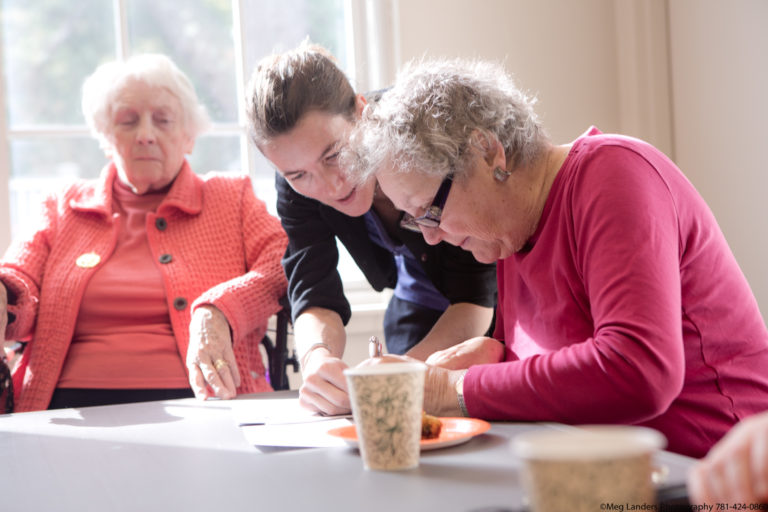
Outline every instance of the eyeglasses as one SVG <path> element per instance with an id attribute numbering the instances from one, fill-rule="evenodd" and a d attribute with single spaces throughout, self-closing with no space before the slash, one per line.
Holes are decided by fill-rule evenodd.
<path id="1" fill-rule="evenodd" d="M 400 222 L 400 227 L 413 231 L 419 232 L 421 227 L 437 228 L 440 224 L 444 206 L 447 200 L 452 185 L 453 173 L 446 176 L 443 180 L 431 204 L 427 209 L 424 215 L 418 217 L 414 217 L 406 212 Z"/>

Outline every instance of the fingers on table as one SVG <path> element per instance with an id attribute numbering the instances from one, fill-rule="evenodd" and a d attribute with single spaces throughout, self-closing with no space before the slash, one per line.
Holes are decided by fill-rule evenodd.
<path id="1" fill-rule="evenodd" d="M 212 389 L 217 397 L 227 399 L 236 397 L 236 387 L 230 363 L 225 358 L 216 358 L 215 360 L 208 362 L 201 360 L 199 366 L 206 381 Z"/>
<path id="2" fill-rule="evenodd" d="M 241 382 L 241 378 L 239 370 L 233 354 L 227 356 L 228 368 L 232 377 L 235 388 L 240 386 Z"/>
<path id="3" fill-rule="evenodd" d="M 236 390 L 240 382 L 240 376 L 235 361 L 230 362 L 224 358 L 217 358 L 213 360 L 205 356 L 188 364 L 190 385 L 197 398 L 208 398 L 212 396 L 208 389 L 209 386 L 214 395 L 220 398 L 228 399 L 236 397 Z"/>
<path id="4" fill-rule="evenodd" d="M 696 477 L 689 480 L 690 487 L 689 491 L 694 498 L 696 503 L 705 503 L 750 502 L 751 490 L 744 459 L 740 455 L 729 459 L 719 458 L 715 460 L 703 461 L 693 472 Z"/>
<path id="5" fill-rule="evenodd" d="M 299 396 L 299 403 L 305 408 L 325 414 L 331 415 L 348 413 L 350 409 L 349 397 L 346 390 L 346 385 L 342 389 L 320 376 L 316 374 L 307 377 L 304 381 L 300 389 Z"/>
<path id="6" fill-rule="evenodd" d="M 725 483 L 729 491 L 726 495 L 722 496 L 718 503 L 725 503 L 729 501 L 725 498 L 730 498 L 735 501 L 748 503 L 755 500 L 752 488 L 752 483 L 749 473 L 749 459 L 745 456 L 735 458 L 724 462 L 722 472 Z"/>
<path id="7" fill-rule="evenodd" d="M 331 415 L 346 414 L 350 412 L 350 407 L 348 401 L 346 405 L 338 405 L 333 403 L 320 395 L 312 393 L 300 393 L 299 400 L 299 404 L 306 409 L 326 415 Z"/>
<path id="8" fill-rule="evenodd" d="M 206 382 L 202 372 L 197 362 L 193 362 L 188 365 L 189 381 L 190 385 L 197 399 L 206 399 L 210 396 L 207 390 Z"/>
<path id="9" fill-rule="evenodd" d="M 768 500 L 768 436 L 764 435 L 758 435 L 751 446 L 750 461 L 750 470 L 752 478 L 753 489 L 758 500 L 764 501 Z"/>

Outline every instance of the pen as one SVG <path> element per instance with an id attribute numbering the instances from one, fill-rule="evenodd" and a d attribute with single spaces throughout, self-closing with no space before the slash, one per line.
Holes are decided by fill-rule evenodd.
<path id="1" fill-rule="evenodd" d="M 382 356 L 382 346 L 377 337 L 372 335 L 369 339 L 369 357 L 373 358 Z"/>

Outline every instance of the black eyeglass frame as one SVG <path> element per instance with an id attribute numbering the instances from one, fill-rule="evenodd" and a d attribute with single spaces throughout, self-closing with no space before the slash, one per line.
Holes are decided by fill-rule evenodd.
<path id="1" fill-rule="evenodd" d="M 451 189 L 454 175 L 450 172 L 443 180 L 431 204 L 427 209 L 424 215 L 418 217 L 414 217 L 407 213 L 405 213 L 400 223 L 401 227 L 414 231 L 420 231 L 420 226 L 431 228 L 437 228 L 440 224 L 444 206 L 446 202 Z"/>

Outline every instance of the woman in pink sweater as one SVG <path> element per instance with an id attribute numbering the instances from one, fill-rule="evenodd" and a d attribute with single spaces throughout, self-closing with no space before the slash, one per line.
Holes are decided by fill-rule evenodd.
<path id="1" fill-rule="evenodd" d="M 255 197 L 249 177 L 217 174 L 195 175 L 185 159 L 209 121 L 187 77 L 166 56 L 144 55 L 102 65 L 84 82 L 83 110 L 89 125 L 110 160 L 97 180 L 78 182 L 44 201 L 41 227 L 27 238 L 14 242 L 0 263 L 0 328 L 6 339 L 30 341 L 13 371 L 16 411 L 87 406 L 193 396 L 231 398 L 238 393 L 270 390 L 259 348 L 268 318 L 279 309 L 278 299 L 285 293 L 286 281 L 279 261 L 288 242 L 278 220 L 267 213 L 265 205 Z"/>
<path id="2" fill-rule="evenodd" d="M 478 261 L 496 261 L 499 298 L 494 338 L 476 338 L 430 356 L 425 399 L 426 411 L 446 415 L 462 413 L 493 420 L 639 424 L 656 428 L 667 436 L 670 450 L 700 457 L 738 421 L 768 407 L 768 333 L 754 297 L 708 206 L 673 162 L 647 143 L 628 137 L 603 134 L 593 127 L 571 143 L 555 145 L 546 137 L 529 100 L 501 67 L 483 62 L 439 61 L 413 64 L 401 73 L 395 85 L 355 130 L 350 160 L 361 178 L 375 171 L 382 190 L 399 207 L 414 216 L 428 242 L 447 241 L 473 252 Z"/>

